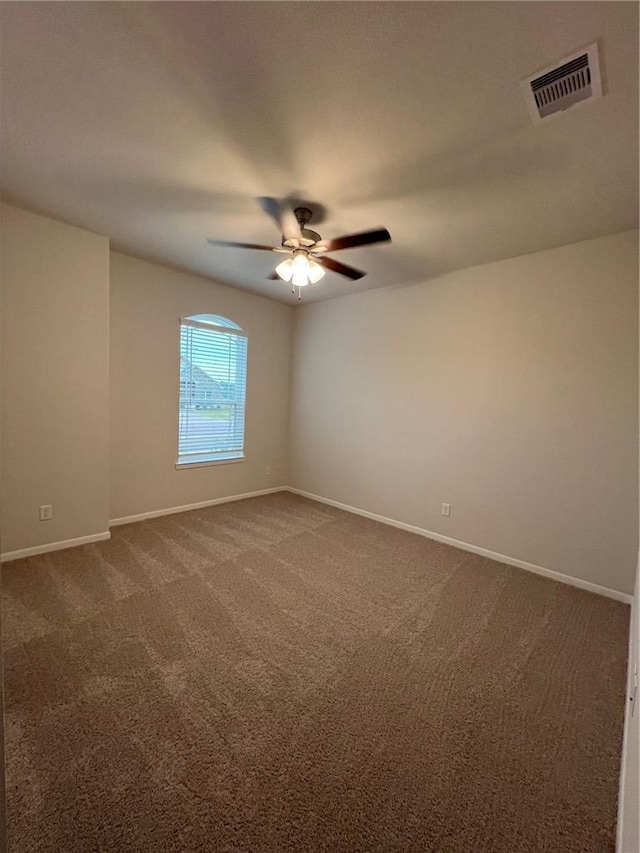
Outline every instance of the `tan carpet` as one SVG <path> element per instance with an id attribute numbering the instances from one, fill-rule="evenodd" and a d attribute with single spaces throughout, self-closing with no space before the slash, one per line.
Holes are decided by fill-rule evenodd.
<path id="1" fill-rule="evenodd" d="M 250 853 L 329 851 L 452 853 L 579 853 L 613 851 L 628 627 L 627 606 L 288 494 L 274 495 L 115 528 L 110 541 L 6 564 L 3 572 L 10 853 L 51 853 L 203 851 Z"/>

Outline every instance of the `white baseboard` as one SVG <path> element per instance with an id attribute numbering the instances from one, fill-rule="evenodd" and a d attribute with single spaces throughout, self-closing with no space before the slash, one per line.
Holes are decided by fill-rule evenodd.
<path id="1" fill-rule="evenodd" d="M 247 493 L 223 497 L 191 504 L 176 506 L 129 516 L 112 519 L 109 522 L 110 527 L 127 524 L 167 515 L 180 513 L 221 504 L 288 490 L 287 486 L 280 486 Z"/>
<path id="2" fill-rule="evenodd" d="M 45 544 L 24 549 L 2 553 L 0 556 L 0 561 L 4 563 L 14 560 L 45 553 L 74 547 L 82 545 L 110 539 L 111 535 L 110 531 L 106 531 L 101 533 L 55 542 Z"/>
<path id="3" fill-rule="evenodd" d="M 398 528 L 402 529 L 469 552 L 540 575 L 628 604 L 632 603 L 632 596 L 625 593 L 543 567 L 509 556 L 505 555 L 413 525 L 393 519 L 292 487 L 287 487 L 288 491 L 318 502 L 322 503 Z"/>

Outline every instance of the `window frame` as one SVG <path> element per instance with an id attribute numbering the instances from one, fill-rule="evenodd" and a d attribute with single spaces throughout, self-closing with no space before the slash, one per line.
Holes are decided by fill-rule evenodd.
<path id="1" fill-rule="evenodd" d="M 177 456 L 175 466 L 177 470 L 237 463 L 246 461 L 246 407 L 248 364 L 248 333 L 228 317 L 204 313 L 182 316 L 179 321 L 178 356 L 179 369 L 178 392 Z M 239 451 L 228 451 L 195 453 L 191 454 L 191 458 L 180 458 L 180 435 L 181 401 L 182 397 L 180 372 L 182 355 L 182 332 L 183 326 L 193 327 L 226 335 L 234 335 L 245 340 L 244 357 L 244 389 L 242 447 Z M 210 316 L 211 320 L 196 319 Z"/>

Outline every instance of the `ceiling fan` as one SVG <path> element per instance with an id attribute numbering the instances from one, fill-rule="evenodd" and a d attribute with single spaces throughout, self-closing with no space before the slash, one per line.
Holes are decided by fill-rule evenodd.
<path id="1" fill-rule="evenodd" d="M 312 211 L 305 207 L 292 208 L 287 202 L 270 197 L 262 197 L 259 201 L 264 211 L 273 218 L 282 235 L 281 246 L 274 246 L 209 239 L 211 245 L 270 251 L 287 254 L 287 258 L 279 264 L 268 278 L 292 283 L 292 292 L 298 287 L 298 299 L 302 287 L 320 280 L 328 269 L 352 280 L 361 279 L 366 273 L 328 257 L 327 253 L 349 248 L 391 241 L 391 234 L 383 228 L 327 240 L 323 240 L 319 234 L 306 227 L 312 217 Z"/>

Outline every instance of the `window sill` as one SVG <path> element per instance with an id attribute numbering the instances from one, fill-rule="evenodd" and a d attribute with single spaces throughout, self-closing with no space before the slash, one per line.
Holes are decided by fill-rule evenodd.
<path id="1" fill-rule="evenodd" d="M 243 453 L 242 455 L 235 455 L 224 458 L 222 457 L 218 457 L 211 459 L 190 460 L 178 461 L 175 465 L 176 470 L 187 469 L 197 467 L 202 467 L 237 463 L 246 461 L 246 457 Z"/>

